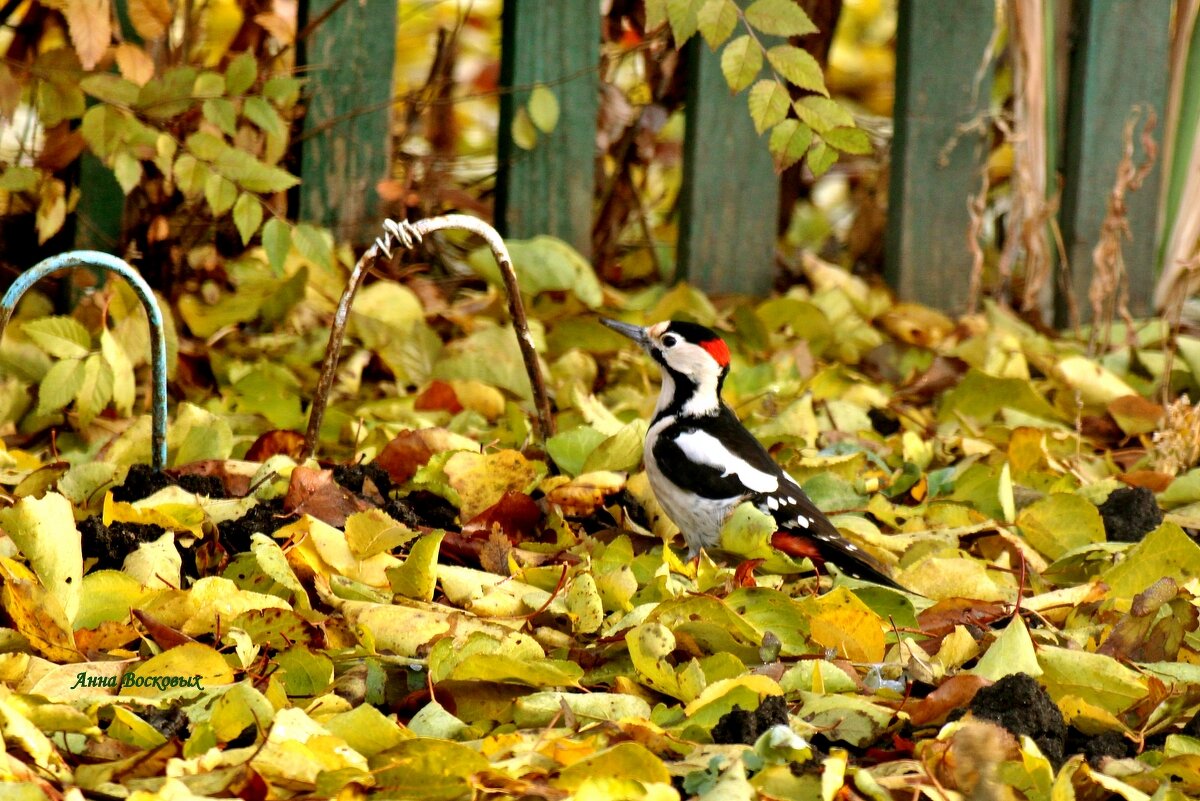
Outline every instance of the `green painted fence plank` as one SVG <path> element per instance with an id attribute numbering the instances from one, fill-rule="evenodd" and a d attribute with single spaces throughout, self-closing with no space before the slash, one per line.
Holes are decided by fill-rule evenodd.
<path id="1" fill-rule="evenodd" d="M 1150 105 L 1159 119 L 1154 138 L 1161 144 L 1166 103 L 1172 0 L 1077 0 L 1074 7 L 1077 36 L 1072 61 L 1065 142 L 1064 187 L 1060 221 L 1071 272 L 1071 282 L 1078 307 L 1085 320 L 1090 312 L 1087 295 L 1092 273 L 1092 250 L 1097 242 L 1123 150 L 1123 130 L 1135 104 Z M 1129 278 L 1131 311 L 1136 315 L 1150 313 L 1155 277 L 1155 254 L 1161 165 L 1156 164 L 1139 191 L 1125 195 L 1132 238 L 1124 242 L 1123 255 Z M 1056 303 L 1056 322 L 1061 325 L 1069 323 L 1064 297 Z M 1135 133 L 1134 164 L 1142 162 L 1141 122 Z"/>
<path id="2" fill-rule="evenodd" d="M 392 147 L 392 102 L 394 78 L 397 0 L 356 0 L 340 4 L 316 29 L 302 47 L 303 74 L 307 79 L 308 106 L 303 125 L 299 196 L 299 218 L 330 227 L 339 241 L 348 240 L 361 244 L 373 240 L 380 232 L 380 199 L 375 188 L 379 181 L 390 176 Z M 306 20 L 316 20 L 339 0 L 308 0 Z"/>
<path id="3" fill-rule="evenodd" d="M 746 92 L 732 96 L 721 70 L 719 59 L 698 36 L 686 48 L 688 76 L 686 107 L 685 168 L 680 198 L 679 275 L 708 292 L 766 295 L 771 289 L 774 273 L 777 213 L 780 187 L 765 135 L 758 136 L 748 112 Z"/>
<path id="4" fill-rule="evenodd" d="M 540 234 L 556 235 L 587 256 L 591 254 L 599 84 L 600 0 L 505 0 L 502 18 L 502 35 L 501 94 L 495 218 L 498 230 L 506 236 L 525 238 Z M 539 132 L 536 145 L 530 151 L 517 146 L 511 135 L 515 114 L 527 104 L 534 84 L 545 84 L 557 97 L 560 114 L 556 125 L 550 133 Z"/>
<path id="5" fill-rule="evenodd" d="M 963 311 L 967 303 L 972 259 L 967 244 L 969 220 L 968 202 L 978 191 L 986 141 L 981 133 L 987 126 L 967 127 L 987 110 L 991 77 L 989 70 L 980 71 L 994 27 L 994 3 L 990 0 L 901 0 L 898 26 L 895 125 L 890 178 L 886 276 L 900 297 L 951 311 Z"/>

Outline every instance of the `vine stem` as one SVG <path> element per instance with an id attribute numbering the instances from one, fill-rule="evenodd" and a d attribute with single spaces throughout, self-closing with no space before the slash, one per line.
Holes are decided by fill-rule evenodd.
<path id="1" fill-rule="evenodd" d="M 554 432 L 554 423 L 546 387 L 530 331 L 515 272 L 507 247 L 499 234 L 491 225 L 468 215 L 450 214 L 412 222 L 385 220 L 383 226 L 385 233 L 370 246 L 353 268 L 335 314 L 317 388 L 314 395 L 301 458 L 306 459 L 314 453 L 329 395 L 335 376 L 352 302 L 367 272 L 381 256 L 390 258 L 395 245 L 411 248 L 429 234 L 446 229 L 463 229 L 478 235 L 487 242 L 499 266 L 508 298 L 509 310 L 534 398 L 538 438 L 543 444 Z"/>

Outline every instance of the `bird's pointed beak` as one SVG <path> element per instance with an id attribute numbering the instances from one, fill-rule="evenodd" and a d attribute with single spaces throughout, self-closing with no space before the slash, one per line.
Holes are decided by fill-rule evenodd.
<path id="1" fill-rule="evenodd" d="M 640 346 L 644 348 L 648 345 L 649 341 L 648 331 L 646 328 L 621 322 L 607 318 L 601 318 L 601 322 L 608 327 L 631 339 Z"/>

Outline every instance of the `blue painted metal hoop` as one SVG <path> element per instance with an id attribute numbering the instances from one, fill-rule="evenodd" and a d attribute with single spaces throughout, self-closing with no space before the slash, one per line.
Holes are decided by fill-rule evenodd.
<path id="1" fill-rule="evenodd" d="M 76 250 L 45 259 L 20 275 L 0 300 L 0 339 L 19 300 L 35 283 L 55 272 L 84 266 L 95 267 L 119 274 L 131 285 L 146 310 L 151 334 L 151 363 L 153 376 L 152 425 L 152 458 L 154 470 L 162 470 L 166 464 L 167 390 L 166 347 L 161 310 L 151 289 L 141 276 L 123 260 L 109 254 L 96 251 Z"/>

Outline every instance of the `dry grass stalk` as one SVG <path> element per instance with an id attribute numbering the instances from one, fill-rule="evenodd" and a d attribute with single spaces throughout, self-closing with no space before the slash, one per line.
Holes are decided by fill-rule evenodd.
<path id="1" fill-rule="evenodd" d="M 980 299 L 985 261 L 985 257 L 981 242 L 989 190 L 989 173 L 985 167 L 981 172 L 981 185 L 978 193 L 968 198 L 969 224 L 967 234 L 967 245 L 972 258 L 968 298 L 968 314 L 974 314 L 977 310 Z"/>
<path id="2" fill-rule="evenodd" d="M 1112 324 L 1117 314 L 1129 324 L 1129 330 L 1133 332 L 1133 320 L 1128 308 L 1128 276 L 1123 258 L 1122 241 L 1133 236 L 1129 226 L 1126 199 L 1128 193 L 1139 189 L 1156 161 L 1158 148 L 1152 136 L 1158 118 L 1152 108 L 1146 110 L 1146 120 L 1140 136 L 1145 158 L 1140 165 L 1134 165 L 1134 131 L 1142 112 L 1141 106 L 1135 108 L 1126 124 L 1123 135 L 1123 155 L 1117 167 L 1116 179 L 1109 195 L 1106 216 L 1102 223 L 1097 245 L 1092 252 L 1094 270 L 1088 294 L 1093 316 L 1092 334 L 1089 341 L 1089 352 L 1095 354 L 1100 330 L 1105 330 L 1104 341 L 1108 343 Z"/>
<path id="3" fill-rule="evenodd" d="M 1014 233 L 1005 244 L 999 263 L 1000 276 L 1006 283 L 1020 255 L 1024 254 L 1024 286 L 1020 298 L 1014 298 L 1015 305 L 1028 310 L 1047 303 L 1052 264 L 1047 225 L 1057 212 L 1057 199 L 1049 197 L 1047 171 L 1047 70 L 1043 0 L 1010 0 L 1013 39 L 1014 99 L 1013 125 L 1010 137 L 1014 158 L 1011 186 L 1010 230 Z"/>
<path id="4" fill-rule="evenodd" d="M 1190 141 L 1176 141 L 1185 83 L 1196 78 L 1187 75 L 1187 64 L 1194 26 L 1200 13 L 1200 0 L 1180 0 L 1176 10 L 1175 30 L 1172 42 L 1171 63 L 1172 84 L 1168 104 L 1164 137 L 1164 164 L 1178 164 L 1186 156 L 1188 177 L 1179 201 L 1177 215 L 1170 230 L 1165 231 L 1166 240 L 1163 247 L 1162 273 L 1156 286 L 1154 300 L 1156 310 L 1163 311 L 1174 305 L 1176 298 L 1181 309 L 1183 299 L 1196 289 L 1197 271 L 1191 266 L 1200 237 L 1200 137 Z M 1163 182 L 1163 193 L 1170 192 L 1170 180 Z"/>

